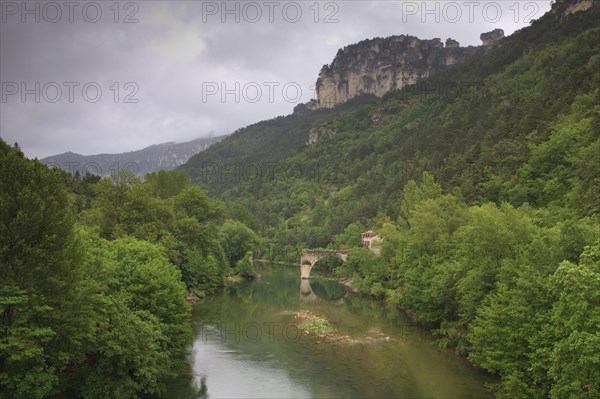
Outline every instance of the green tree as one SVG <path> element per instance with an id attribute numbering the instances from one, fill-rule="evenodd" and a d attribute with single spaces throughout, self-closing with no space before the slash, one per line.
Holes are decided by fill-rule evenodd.
<path id="1" fill-rule="evenodd" d="M 0 139 L 0 275 L 0 398 L 42 398 L 58 392 L 61 375 L 70 364 L 80 361 L 83 355 L 84 342 L 91 334 L 91 326 L 87 321 L 89 308 L 81 269 L 79 265 L 79 250 L 72 229 L 74 221 L 59 171 L 49 169 L 38 162 L 27 160 L 20 151 L 14 151 Z"/>
<path id="2" fill-rule="evenodd" d="M 158 394 L 164 392 L 164 379 L 172 377 L 185 365 L 185 357 L 191 334 L 189 322 L 190 306 L 185 300 L 187 291 L 181 280 L 180 271 L 168 261 L 161 246 L 127 236 L 110 242 L 85 229 L 78 230 L 84 246 L 84 267 L 93 273 L 96 286 L 102 297 L 98 307 L 97 334 L 89 346 L 87 356 L 94 362 L 86 362 L 78 372 L 78 379 L 84 381 L 78 388 L 83 397 L 131 397 L 141 393 Z"/>
<path id="3" fill-rule="evenodd" d="M 553 308 L 552 315 L 552 322 L 556 329 L 556 339 L 551 358 L 552 363 L 548 374 L 554 381 L 550 395 L 553 399 L 564 398 L 580 398 L 584 399 L 600 396 L 600 331 L 598 327 L 600 323 L 600 249 L 600 240 L 593 245 L 586 247 L 581 256 L 579 266 L 569 262 L 563 262 L 556 271 L 552 279 L 552 287 L 558 299 Z"/>
<path id="4" fill-rule="evenodd" d="M 221 227 L 218 233 L 219 238 L 229 264 L 232 267 L 236 267 L 238 261 L 244 257 L 248 251 L 252 249 L 257 242 L 257 237 L 255 233 L 241 222 L 228 219 Z"/>
<path id="5" fill-rule="evenodd" d="M 184 171 L 178 171 L 166 172 L 161 170 L 159 171 L 146 174 L 144 181 L 150 186 L 157 197 L 163 199 L 170 198 L 179 194 L 185 189 L 189 187 L 189 177 Z"/>

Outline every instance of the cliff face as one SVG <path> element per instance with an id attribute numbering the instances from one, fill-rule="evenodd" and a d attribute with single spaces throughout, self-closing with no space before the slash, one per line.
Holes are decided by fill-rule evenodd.
<path id="1" fill-rule="evenodd" d="M 500 42 L 500 40 L 504 38 L 504 31 L 501 29 L 496 29 L 490 32 L 480 34 L 480 40 L 482 41 L 482 45 L 486 47 L 490 47 L 494 46 Z"/>
<path id="2" fill-rule="evenodd" d="M 445 47 L 440 39 L 422 40 L 412 36 L 394 36 L 387 38 L 378 38 L 362 41 L 339 50 L 332 63 L 323 67 L 316 82 L 318 108 L 331 108 L 362 94 L 372 94 L 380 97 L 392 90 L 398 90 L 447 67 L 462 62 L 473 55 L 480 54 L 495 46 L 504 36 L 503 31 L 499 29 L 481 36 L 485 46 L 473 47 L 461 47 L 455 40 L 447 39 Z"/>
<path id="3" fill-rule="evenodd" d="M 585 11 L 593 7 L 600 7 L 600 1 L 596 0 L 557 0 L 552 6 L 552 12 L 562 15 L 564 17 L 578 12 Z"/>

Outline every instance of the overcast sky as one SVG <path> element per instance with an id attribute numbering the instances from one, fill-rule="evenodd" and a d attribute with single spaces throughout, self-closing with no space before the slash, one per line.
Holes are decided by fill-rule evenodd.
<path id="1" fill-rule="evenodd" d="M 86 154 L 125 152 L 168 141 L 185 141 L 204 136 L 227 134 L 251 123 L 291 113 L 295 105 L 314 97 L 314 85 L 322 66 L 331 62 L 339 48 L 368 38 L 407 34 L 426 39 L 451 37 L 465 45 L 480 45 L 479 34 L 501 27 L 508 35 L 550 10 L 550 1 L 455 1 L 318 1 L 203 2 L 199 1 L 74 2 L 14 2 L 2 0 L 0 27 L 0 80 L 3 86 L 0 107 L 0 136 L 9 143 L 18 142 L 27 156 L 39 158 L 68 151 Z"/>

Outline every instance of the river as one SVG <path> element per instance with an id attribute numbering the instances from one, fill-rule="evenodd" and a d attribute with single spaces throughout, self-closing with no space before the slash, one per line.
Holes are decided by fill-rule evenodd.
<path id="1" fill-rule="evenodd" d="M 338 282 L 322 278 L 301 281 L 299 267 L 265 264 L 257 269 L 262 276 L 261 280 L 236 284 L 225 288 L 221 293 L 195 305 L 192 318 L 195 337 L 190 358 L 191 371 L 189 376 L 183 376 L 168 385 L 167 398 L 321 398 L 480 399 L 490 397 L 483 385 L 489 381 L 463 358 L 451 352 L 436 348 L 429 333 L 405 317 L 396 309 L 372 298 L 350 292 Z M 296 317 L 298 311 L 306 311 L 328 319 L 336 331 L 331 337 L 318 336 L 312 333 L 306 335 L 298 327 L 300 322 Z"/>

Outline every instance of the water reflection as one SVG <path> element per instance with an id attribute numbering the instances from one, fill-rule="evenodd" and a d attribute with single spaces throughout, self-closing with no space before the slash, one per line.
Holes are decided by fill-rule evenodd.
<path id="1" fill-rule="evenodd" d="M 272 356 L 255 356 L 236 349 L 236 345 L 231 345 L 231 340 L 225 339 L 219 334 L 207 334 L 204 328 L 202 334 L 196 339 L 193 349 L 193 379 L 192 384 L 200 393 L 199 398 L 237 398 L 241 397 L 254 398 L 306 398 L 311 396 L 310 392 L 307 387 L 291 379 L 286 371 L 278 367 L 272 360 Z M 206 394 L 210 385 L 210 396 Z"/>
<path id="2" fill-rule="evenodd" d="M 333 293 L 327 290 L 327 284 L 319 283 L 315 283 L 316 290 L 313 289 L 310 279 L 300 279 L 300 300 L 302 304 L 333 306 L 340 306 L 344 304 L 344 297 L 346 292 L 343 288 L 340 296 L 340 289 L 341 285 L 335 282 L 328 285 L 336 288 Z"/>
<path id="3" fill-rule="evenodd" d="M 364 296 L 353 294 L 336 281 L 321 279 L 299 281 L 297 267 L 286 269 L 280 266 L 266 266 L 259 270 L 263 280 L 243 283 L 226 287 L 221 294 L 197 303 L 194 308 L 193 325 L 196 337 L 192 350 L 190 375 L 180 378 L 169 387 L 166 398 L 308 398 L 312 397 L 428 399 L 481 398 L 489 397 L 484 388 L 485 378 L 475 371 L 465 359 L 435 348 L 427 331 L 404 317 L 393 307 Z M 325 318 L 348 340 L 330 343 L 313 336 L 296 336 L 298 329 L 294 328 L 297 312 L 307 310 Z"/>
<path id="4" fill-rule="evenodd" d="M 208 388 L 206 382 L 206 376 L 202 376 L 200 379 L 199 385 L 196 377 L 193 381 L 192 385 L 196 395 L 196 399 L 207 399 L 209 398 L 208 393 Z"/>

